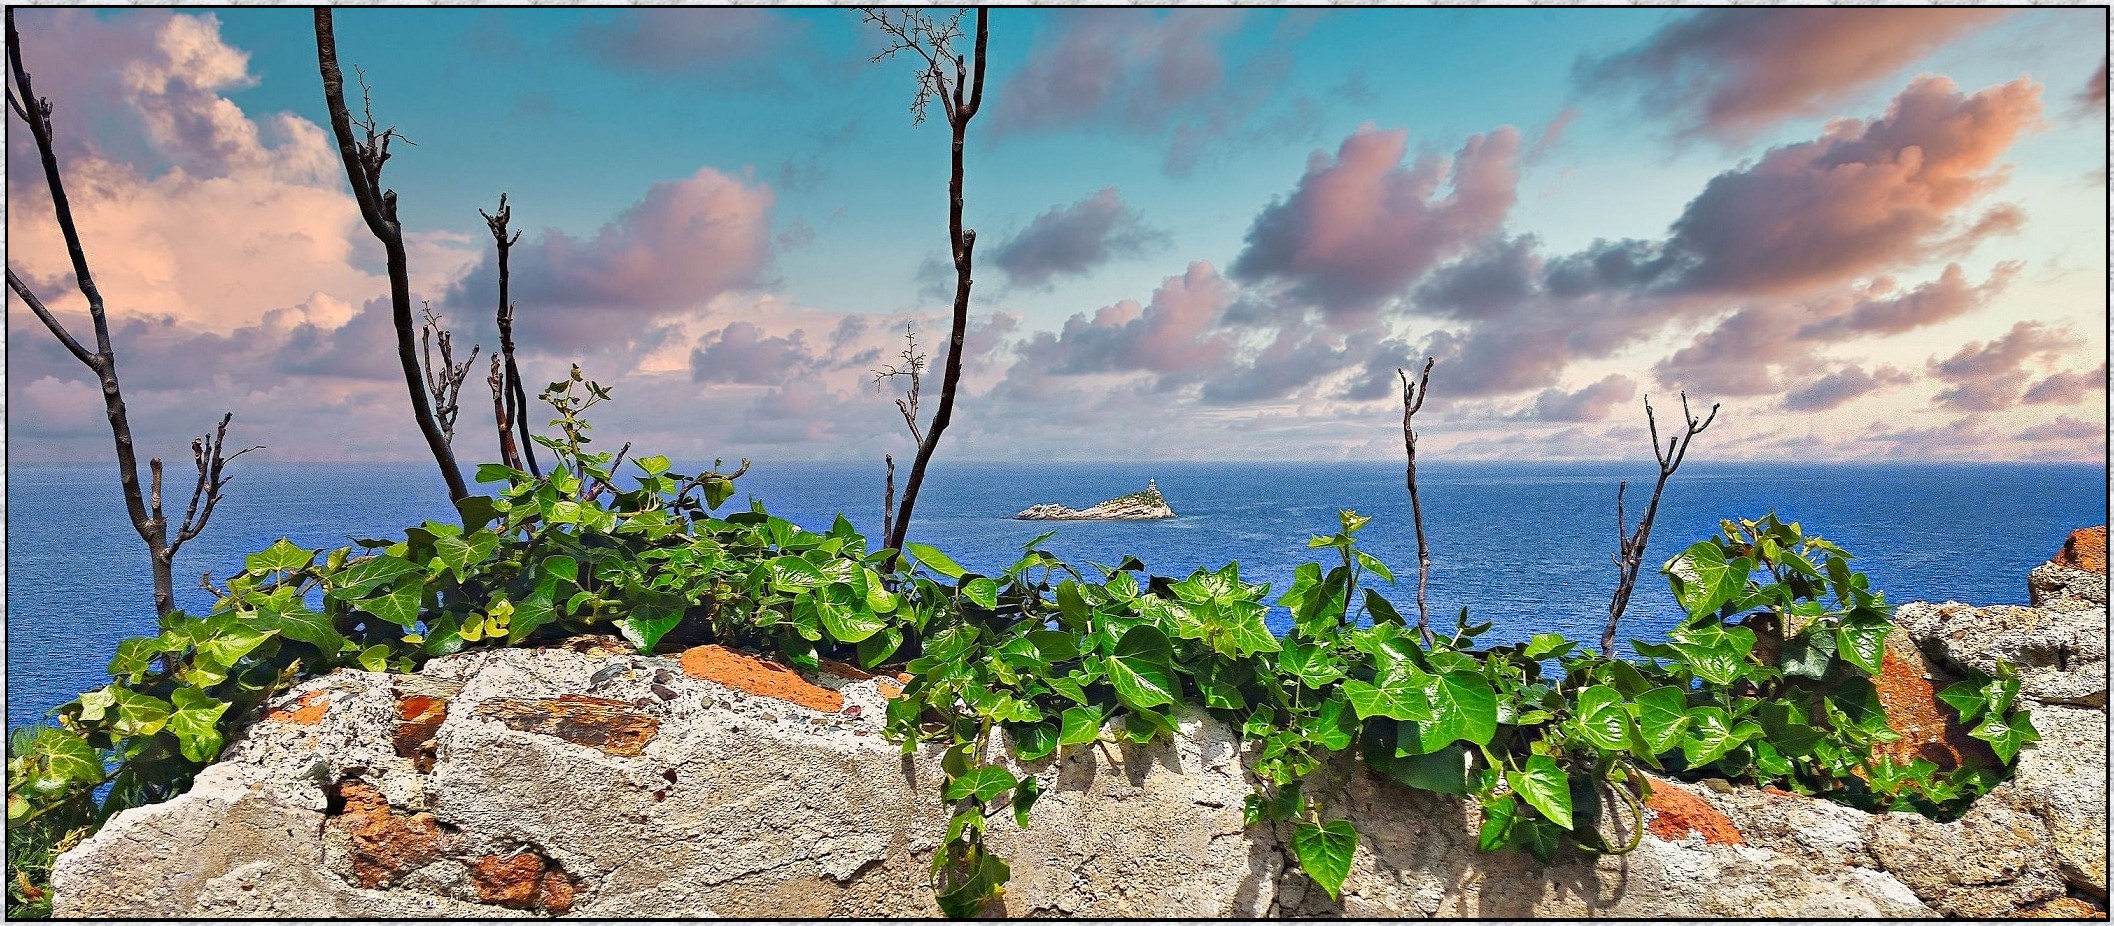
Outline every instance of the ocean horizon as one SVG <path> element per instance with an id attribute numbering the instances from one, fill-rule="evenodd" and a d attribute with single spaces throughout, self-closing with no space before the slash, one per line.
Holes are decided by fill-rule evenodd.
<path id="1" fill-rule="evenodd" d="M 1414 615 L 1415 547 L 1401 461 L 951 463 L 935 460 L 913 521 L 912 539 L 938 546 L 974 571 L 996 572 L 1016 559 L 1024 542 L 1055 529 L 1045 547 L 1068 561 L 1113 564 L 1137 555 L 1152 573 L 1177 577 L 1238 560 L 1243 578 L 1285 589 L 1297 564 L 1318 559 L 1305 540 L 1335 531 L 1337 509 L 1350 508 L 1374 519 L 1360 539 L 1397 574 L 1398 584 L 1378 586 L 1406 614 Z M 1680 616 L 1656 567 L 1682 547 L 1715 534 L 1719 520 L 1775 512 L 1845 546 L 1891 602 L 1956 600 L 1981 605 L 2026 602 L 2025 572 L 2054 554 L 2071 529 L 2107 523 L 2106 467 L 2091 463 L 1717 462 L 1695 457 L 1670 482 L 1621 638 L 1655 639 Z M 1449 626 L 1461 607 L 1496 625 L 1486 640 L 1507 642 L 1550 630 L 1596 640 L 1615 581 L 1615 490 L 1625 478 L 1632 524 L 1646 504 L 1655 472 L 1650 462 L 1434 462 L 1419 464 L 1419 482 L 1433 562 L 1430 597 L 1434 625 Z M 7 710 L 11 729 L 108 680 L 105 668 L 118 639 L 154 632 L 145 550 L 125 518 L 111 463 L 94 464 L 15 463 L 7 470 Z M 212 607 L 199 574 L 222 577 L 281 535 L 309 548 L 347 545 L 356 537 L 396 538 L 407 525 L 454 516 L 436 473 L 425 463 L 290 463 L 244 459 L 209 529 L 180 552 L 175 575 L 179 605 L 198 614 Z M 744 509 L 752 498 L 806 528 L 823 531 L 840 512 L 871 537 L 879 533 L 883 470 L 863 461 L 754 464 L 722 512 Z M 1143 489 L 1151 478 L 1179 516 L 1149 523 L 1013 521 L 1017 511 L 1048 501 L 1079 508 Z M 1269 622 L 1282 633 L 1290 616 L 1274 608 Z"/>

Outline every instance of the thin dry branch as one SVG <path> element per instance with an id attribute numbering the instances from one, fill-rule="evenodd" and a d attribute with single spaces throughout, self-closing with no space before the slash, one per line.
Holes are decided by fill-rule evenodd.
<path id="1" fill-rule="evenodd" d="M 1428 393 L 1429 376 L 1436 360 L 1428 356 L 1417 382 L 1412 384 L 1405 369 L 1398 368 L 1404 412 L 1402 428 L 1407 461 L 1406 482 L 1412 506 L 1413 520 L 1418 551 L 1418 585 L 1417 592 L 1418 630 L 1427 648 L 1433 644 L 1434 638 L 1429 626 L 1427 595 L 1430 560 L 1416 476 L 1417 469 L 1416 450 L 1417 436 L 1413 426 L 1413 417 L 1421 408 Z"/>
<path id="2" fill-rule="evenodd" d="M 452 446 L 455 423 L 459 413 L 460 390 L 482 347 L 474 344 L 469 357 L 458 365 L 453 362 L 452 333 L 441 325 L 442 318 L 431 311 L 430 301 L 422 304 L 421 340 L 426 381 L 432 397 L 435 415 L 445 440 Z M 434 363 L 433 350 L 437 340 L 440 357 L 438 365 Z"/>
<path id="3" fill-rule="evenodd" d="M 1644 402 L 1653 451 L 1659 470 L 1648 506 L 1634 533 L 1628 531 L 1624 507 L 1625 481 L 1618 483 L 1617 506 L 1618 551 L 1612 558 L 1619 572 L 1618 584 L 1610 602 L 1607 619 L 1601 641 L 1601 655 L 1612 657 L 1619 622 L 1632 595 L 1665 486 L 1680 466 L 1692 441 L 1714 421 L 1720 406 L 1714 403 L 1708 416 L 1700 421 L 1692 414 L 1684 391 L 1681 396 L 1685 433 L 1667 439 L 1665 449 L 1661 449 L 1655 414 L 1647 395 Z"/>
<path id="4" fill-rule="evenodd" d="M 962 36 L 959 13 L 940 23 L 918 10 L 863 10 L 865 21 L 877 24 L 893 41 L 875 60 L 882 60 L 904 51 L 916 53 L 925 64 L 919 75 L 919 90 L 911 108 L 915 120 L 922 120 L 928 100 L 940 98 L 952 133 L 949 190 L 949 239 L 957 274 L 948 349 L 943 366 L 940 399 L 929 425 L 923 432 L 887 536 L 886 549 L 901 550 L 929 463 L 951 418 L 960 381 L 970 300 L 975 232 L 963 226 L 964 157 L 967 128 L 981 106 L 988 42 L 988 10 L 976 7 L 975 50 L 967 59 L 952 51 L 952 43 Z M 907 403 L 900 406 L 915 425 Z"/>
<path id="5" fill-rule="evenodd" d="M 498 308 L 496 317 L 501 347 L 495 359 L 504 358 L 501 385 L 503 404 L 502 449 L 507 465 L 516 469 L 525 469 L 539 478 L 541 474 L 533 443 L 527 436 L 532 433 L 528 418 L 529 404 L 516 361 L 513 334 L 515 306 L 510 297 L 510 250 L 522 237 L 519 231 L 508 231 L 512 213 L 506 194 L 502 192 L 496 214 L 479 211 L 494 237 L 497 257 L 498 287 Z M 511 453 L 505 444 L 517 440 Z M 518 439 L 508 432 L 518 433 Z"/>
<path id="6" fill-rule="evenodd" d="M 65 241 L 77 285 L 86 302 L 96 348 L 91 352 L 65 327 L 11 267 L 6 272 L 7 285 L 76 359 L 97 377 L 115 447 L 121 490 L 129 519 L 149 552 L 157 615 L 175 610 L 172 571 L 173 558 L 180 547 L 203 531 L 222 496 L 225 463 L 256 447 L 224 455 L 225 432 L 232 416 L 225 413 L 216 430 L 192 443 L 199 474 L 189 506 L 172 540 L 162 509 L 162 460 L 150 458 L 151 494 L 142 493 L 135 447 L 112 344 L 105 303 L 92 274 L 71 209 L 55 149 L 51 102 L 35 95 L 32 78 L 23 63 L 13 7 L 4 12 L 10 84 L 6 93 L 9 109 L 27 125 L 35 141 L 60 230 Z"/>
<path id="7" fill-rule="evenodd" d="M 412 404 L 414 419 L 445 481 L 451 500 L 465 499 L 470 494 L 451 448 L 428 399 L 419 364 L 416 329 L 412 313 L 406 251 L 398 215 L 396 193 L 381 186 L 382 169 L 388 158 L 390 141 L 403 138 L 394 128 L 379 130 L 369 105 L 363 107 L 367 120 L 355 124 L 345 106 L 342 74 L 338 62 L 331 8 L 316 7 L 314 13 L 319 69 L 332 128 L 346 173 L 362 215 L 371 232 L 384 247 L 398 357 Z M 362 136 L 354 136 L 354 125 L 362 129 Z M 363 101 L 368 95 L 362 79 Z"/>

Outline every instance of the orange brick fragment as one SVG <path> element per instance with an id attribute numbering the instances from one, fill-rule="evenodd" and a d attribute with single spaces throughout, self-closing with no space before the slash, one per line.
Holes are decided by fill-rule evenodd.
<path id="1" fill-rule="evenodd" d="M 481 902 L 526 910 L 535 905 L 545 873 L 544 859 L 534 852 L 521 852 L 510 856 L 486 855 L 470 863 L 468 874 Z"/>
<path id="2" fill-rule="evenodd" d="M 682 669 L 687 675 L 750 693 L 783 701 L 822 712 L 835 713 L 843 709 L 843 696 L 837 692 L 815 685 L 790 667 L 733 651 L 717 645 L 703 645 L 684 651 L 681 656 Z"/>
<path id="3" fill-rule="evenodd" d="M 1963 765 L 1978 768 L 1996 768 L 1999 764 L 1986 743 L 1968 736 L 1966 729 L 1953 722 L 1954 712 L 1937 697 L 1938 687 L 1916 666 L 1889 647 L 1885 654 L 1880 675 L 1873 680 L 1889 726 L 1902 736 L 1896 742 L 1873 745 L 1874 756 L 1885 755 L 1904 765 L 1920 757 L 1936 764 L 1941 771 L 1950 771 Z"/>
<path id="4" fill-rule="evenodd" d="M 2089 572 L 2104 574 L 2108 573 L 2108 527 L 2103 525 L 2073 531 L 2054 560 L 2057 564 Z"/>
<path id="5" fill-rule="evenodd" d="M 316 725 L 328 712 L 329 704 L 324 691 L 311 691 L 300 698 L 293 704 L 267 712 L 265 719 L 302 725 Z"/>
<path id="6" fill-rule="evenodd" d="M 1692 833 L 1699 834 L 1708 845 L 1745 845 L 1744 839 L 1732 821 L 1708 802 L 1679 786 L 1663 781 L 1655 781 L 1645 806 L 1654 812 L 1647 829 L 1656 837 L 1676 842 Z"/>

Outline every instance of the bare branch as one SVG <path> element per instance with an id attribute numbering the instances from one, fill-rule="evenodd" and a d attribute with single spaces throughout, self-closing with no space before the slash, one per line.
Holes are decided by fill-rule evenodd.
<path id="1" fill-rule="evenodd" d="M 498 307 L 496 317 L 500 343 L 495 359 L 504 358 L 501 389 L 502 452 L 507 455 L 508 465 L 516 469 L 525 469 L 540 479 L 540 466 L 536 458 L 528 416 L 529 404 L 516 361 L 513 331 L 515 307 L 510 297 L 510 250 L 522 237 L 519 231 L 509 232 L 511 210 L 506 194 L 502 193 L 495 215 L 479 210 L 494 238 L 497 257 L 498 285 Z M 514 448 L 509 455 L 507 447 L 510 443 Z"/>
<path id="2" fill-rule="evenodd" d="M 18 276 L 9 268 L 6 272 L 7 284 L 30 308 L 35 315 L 72 355 L 92 371 L 98 370 L 100 364 L 96 356 L 87 351 L 63 326 Z"/>
<path id="3" fill-rule="evenodd" d="M 104 300 L 93 278 L 72 211 L 55 149 L 51 102 L 36 96 L 31 76 L 24 67 L 13 7 L 4 12 L 10 86 L 7 93 L 10 111 L 26 123 L 35 141 L 61 234 L 65 241 L 76 282 L 86 302 L 95 344 L 92 352 L 62 326 L 44 304 L 10 268 L 7 273 L 8 285 L 64 347 L 97 376 L 113 441 L 123 500 L 133 527 L 147 548 L 152 572 L 154 601 L 157 615 L 175 610 L 172 564 L 179 547 L 203 529 L 224 479 L 220 478 L 220 438 L 213 439 L 210 456 L 215 483 L 205 490 L 205 508 L 200 511 L 198 490 L 173 540 L 163 510 L 163 466 L 160 458 L 149 459 L 151 484 L 142 492 L 134 442 L 117 367 Z M 194 456 L 204 461 L 204 445 L 194 441 Z M 223 417 L 218 434 L 224 436 L 228 416 Z"/>
<path id="4" fill-rule="evenodd" d="M 1619 622 L 1633 593 L 1649 538 L 1666 484 L 1679 468 L 1695 436 L 1701 434 L 1716 417 L 1720 406 L 1713 404 L 1709 417 L 1700 422 L 1691 414 L 1684 391 L 1681 395 L 1685 433 L 1667 439 L 1665 449 L 1661 450 L 1654 411 L 1647 395 L 1644 402 L 1652 444 L 1659 471 L 1649 503 L 1634 533 L 1628 533 L 1622 499 L 1627 481 L 1618 484 L 1617 505 L 1618 549 L 1615 560 L 1619 575 L 1618 584 L 1609 604 L 1608 615 L 1601 641 L 1601 654 L 1612 658 Z"/>
<path id="5" fill-rule="evenodd" d="M 873 371 L 875 385 L 899 377 L 908 379 L 909 385 L 906 397 L 896 399 L 896 404 L 904 419 L 914 443 L 921 443 L 923 439 L 919 423 L 919 404 L 921 393 L 921 377 L 927 363 L 927 356 L 917 351 L 914 325 L 906 323 L 906 346 L 900 355 L 905 362 L 900 366 L 892 365 Z"/>
<path id="6" fill-rule="evenodd" d="M 1404 369 L 1398 368 L 1404 410 L 1402 427 L 1407 464 L 1406 479 L 1408 493 L 1411 501 L 1419 565 L 1417 600 L 1419 633 L 1428 648 L 1435 639 L 1429 627 L 1427 596 L 1430 559 L 1416 477 L 1416 433 L 1413 427 L 1413 416 L 1420 410 L 1428 393 L 1429 377 L 1436 358 L 1428 357 L 1414 386 Z"/>
<path id="7" fill-rule="evenodd" d="M 927 101 L 937 96 L 946 110 L 951 136 L 949 195 L 949 239 L 957 272 L 948 348 L 943 369 L 939 403 L 927 428 L 917 436 L 918 447 L 887 537 L 886 549 L 901 549 L 929 463 L 951 418 L 960 383 L 971 291 L 975 232 L 963 226 L 966 131 L 980 101 L 988 41 L 988 10 L 976 8 L 975 58 L 965 64 L 952 49 L 952 42 L 962 37 L 961 11 L 939 23 L 919 11 L 864 10 L 865 21 L 876 23 L 892 42 L 875 60 L 908 50 L 918 54 L 927 65 L 920 73 L 918 91 L 912 105 L 914 121 L 922 121 Z M 916 432 L 914 406 L 907 402 L 899 405 Z M 959 92 L 964 77 L 974 85 L 974 93 L 965 97 Z"/>
<path id="8" fill-rule="evenodd" d="M 445 440 L 452 445 L 454 426 L 459 414 L 459 401 L 461 388 L 481 348 L 475 344 L 469 357 L 461 365 L 454 364 L 452 350 L 452 333 L 441 326 L 442 318 L 432 312 L 429 301 L 422 306 L 421 340 L 424 354 L 425 377 L 432 396 L 434 411 Z M 440 361 L 437 366 L 432 357 L 434 341 L 438 342 Z"/>
<path id="9" fill-rule="evenodd" d="M 400 137 L 393 128 L 377 132 L 370 107 L 366 108 L 367 121 L 361 124 L 365 140 L 353 136 L 354 123 L 346 109 L 343 91 L 343 76 L 338 64 L 331 8 L 318 7 L 313 10 L 319 69 L 332 128 L 349 183 L 371 233 L 384 246 L 398 359 L 412 405 L 414 419 L 446 483 L 451 501 L 470 496 L 451 447 L 428 400 L 419 365 L 416 330 L 411 307 L 406 249 L 396 211 L 396 193 L 381 187 L 381 174 L 391 138 Z"/>

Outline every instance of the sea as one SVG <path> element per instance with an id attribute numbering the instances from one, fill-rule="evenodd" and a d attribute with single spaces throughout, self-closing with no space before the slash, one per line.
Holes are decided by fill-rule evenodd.
<path id="1" fill-rule="evenodd" d="M 1305 541 L 1335 531 L 1340 508 L 1373 518 L 1360 540 L 1395 572 L 1397 585 L 1379 587 L 1406 614 L 1414 615 L 1416 544 L 1400 462 L 1252 462 L 956 463 L 934 462 L 913 520 L 910 539 L 936 545 L 972 570 L 995 573 L 1017 559 L 1023 545 L 1052 529 L 1044 547 L 1069 561 L 1114 564 L 1135 555 L 1155 574 L 1177 577 L 1237 560 L 1243 579 L 1285 589 L 1299 564 L 1320 559 Z M 1737 463 L 1690 459 L 1666 491 L 1622 638 L 1658 639 L 1680 615 L 1656 567 L 1688 544 L 1715 535 L 1720 519 L 1776 514 L 1845 546 L 1887 599 L 2025 604 L 2027 570 L 2053 556 L 2071 529 L 2108 523 L 2108 470 L 2095 464 Z M 1494 625 L 1485 640 L 1510 643 L 1547 630 L 1596 641 L 1617 579 L 1615 492 L 1624 479 L 1632 523 L 1644 508 L 1656 470 L 1636 463 L 1424 463 L 1418 477 L 1432 561 L 1429 596 L 1435 626 L 1449 626 L 1461 608 Z M 9 729 L 34 721 L 79 693 L 107 683 L 106 665 L 119 639 L 155 632 L 146 554 L 123 512 L 113 464 L 17 464 L 6 470 L 6 706 Z M 346 545 L 355 537 L 400 538 L 403 527 L 453 516 L 438 475 L 426 464 L 292 464 L 243 459 L 208 529 L 179 552 L 176 571 L 179 605 L 199 614 L 212 607 L 198 576 L 226 577 L 251 553 L 283 536 L 308 548 Z M 769 510 L 810 529 L 825 530 L 840 512 L 869 537 L 880 534 L 883 474 L 877 463 L 758 463 L 739 482 L 728 511 L 759 499 Z M 1033 504 L 1055 502 L 1079 508 L 1142 489 L 1153 479 L 1179 517 L 1153 522 L 1031 522 L 1010 517 Z M 1282 633 L 1290 614 L 1276 608 L 1269 620 Z"/>

